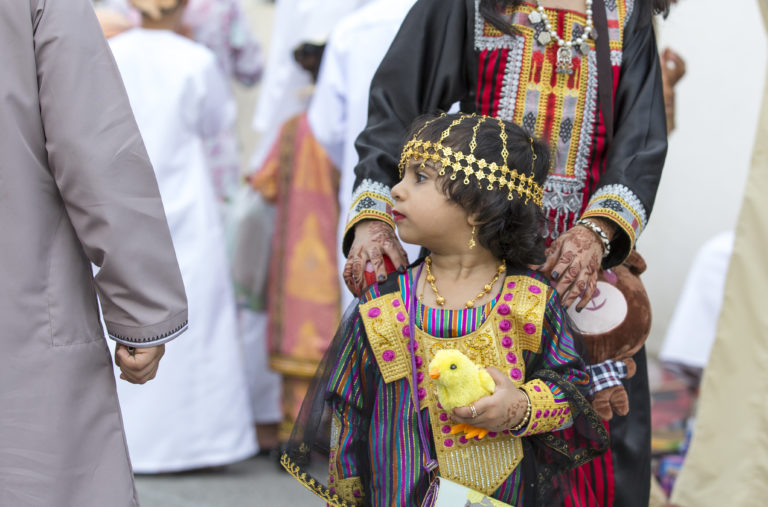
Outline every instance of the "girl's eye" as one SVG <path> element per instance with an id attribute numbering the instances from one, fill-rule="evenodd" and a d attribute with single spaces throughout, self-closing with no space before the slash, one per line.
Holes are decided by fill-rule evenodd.
<path id="1" fill-rule="evenodd" d="M 421 171 L 417 171 L 419 172 L 416 172 L 416 179 L 417 183 L 423 182 L 424 181 L 428 179 L 428 175 L 425 173 Z"/>

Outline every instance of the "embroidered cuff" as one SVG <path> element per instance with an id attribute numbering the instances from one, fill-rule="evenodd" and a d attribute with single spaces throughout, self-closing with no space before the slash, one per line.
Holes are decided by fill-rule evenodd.
<path id="1" fill-rule="evenodd" d="M 615 223 L 618 227 L 611 244 L 611 252 L 603 262 L 603 267 L 608 268 L 622 263 L 629 255 L 634 247 L 637 238 L 645 227 L 647 221 L 645 208 L 638 197 L 627 186 L 616 184 L 600 187 L 592 197 L 586 209 L 580 218 L 588 218 L 592 217 L 606 219 Z"/>
<path id="2" fill-rule="evenodd" d="M 590 375 L 592 382 L 592 387 L 591 394 L 593 394 L 613 386 L 622 386 L 622 379 L 626 378 L 627 374 L 627 369 L 626 364 L 622 361 L 607 360 L 595 365 L 588 365 L 587 369 Z"/>
<path id="3" fill-rule="evenodd" d="M 170 341 L 176 338 L 186 330 L 188 325 L 187 312 L 185 311 L 162 323 L 150 326 L 138 327 L 124 326 L 105 320 L 108 336 L 115 341 L 127 346 L 140 348 L 156 346 Z"/>
<path id="4" fill-rule="evenodd" d="M 547 433 L 569 426 L 571 421 L 570 406 L 566 401 L 557 401 L 548 385 L 543 381 L 535 379 L 521 386 L 528 396 L 531 402 L 531 415 L 527 426 L 513 433 L 519 436 L 529 436 L 537 434 Z"/>
<path id="5" fill-rule="evenodd" d="M 343 499 L 335 492 L 335 488 L 328 488 L 324 486 L 318 481 L 302 470 L 301 467 L 291 460 L 287 453 L 283 453 L 280 462 L 284 469 L 298 481 L 312 492 L 327 502 L 328 505 L 336 507 L 347 507 L 351 505 L 362 505 L 362 498 L 360 503 L 354 502 L 351 503 Z"/>
<path id="6" fill-rule="evenodd" d="M 345 502 L 351 505 L 363 505 L 364 498 L 362 480 L 358 477 L 350 477 L 352 478 L 341 479 L 331 483 L 329 489 L 330 492 L 337 495 Z"/>
<path id="7" fill-rule="evenodd" d="M 356 224 L 363 220 L 371 219 L 383 221 L 387 223 L 394 229 L 395 225 L 392 216 L 392 200 L 390 190 L 387 186 L 369 179 L 364 179 L 360 185 L 355 189 L 352 200 L 352 204 L 349 211 L 343 239 L 343 252 L 346 257 L 348 253 L 354 238 L 353 233 L 353 229 Z"/>

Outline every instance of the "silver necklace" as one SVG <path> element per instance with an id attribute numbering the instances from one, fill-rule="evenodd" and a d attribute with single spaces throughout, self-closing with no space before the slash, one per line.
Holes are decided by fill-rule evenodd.
<path id="1" fill-rule="evenodd" d="M 558 47 L 556 73 L 573 74 L 573 57 L 572 48 L 577 48 L 583 55 L 587 55 L 590 49 L 588 39 L 597 40 L 597 33 L 594 27 L 593 21 L 592 0 L 586 0 L 586 24 L 584 33 L 578 37 L 571 41 L 566 41 L 559 36 L 550 21 L 545 9 L 540 0 L 536 0 L 537 8 L 528 15 L 529 21 L 534 25 L 543 23 L 544 27 L 537 39 L 544 47 L 554 40 Z"/>

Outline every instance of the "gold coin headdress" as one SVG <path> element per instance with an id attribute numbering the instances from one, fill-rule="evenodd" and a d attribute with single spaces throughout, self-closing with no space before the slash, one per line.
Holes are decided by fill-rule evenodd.
<path id="1" fill-rule="evenodd" d="M 435 142 L 419 139 L 421 133 L 433 120 L 426 122 L 403 149 L 399 165 L 400 177 L 403 177 L 406 165 L 409 160 L 421 160 L 421 168 L 429 160 L 441 164 L 439 175 L 444 176 L 450 172 L 450 180 L 456 180 L 462 173 L 464 185 L 470 184 L 469 176 L 473 175 L 481 186 L 487 181 L 486 189 L 506 191 L 508 200 L 514 199 L 514 193 L 524 199 L 526 204 L 531 200 L 541 208 L 544 189 L 533 180 L 533 169 L 537 157 L 534 151 L 533 139 L 529 138 L 532 155 L 531 175 L 526 175 L 508 167 L 507 132 L 503 120 L 476 114 L 468 115 L 464 114 L 454 120 L 441 135 L 439 141 Z M 477 133 L 480 125 L 486 121 L 497 122 L 500 129 L 500 138 L 502 142 L 501 165 L 475 156 L 474 152 L 477 146 Z M 452 128 L 467 120 L 476 119 L 471 140 L 469 144 L 469 154 L 442 144 L 450 134 Z"/>

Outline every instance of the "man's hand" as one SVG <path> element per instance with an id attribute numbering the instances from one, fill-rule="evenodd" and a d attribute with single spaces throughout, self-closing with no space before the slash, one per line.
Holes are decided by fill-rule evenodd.
<path id="1" fill-rule="evenodd" d="M 354 295 L 359 296 L 365 289 L 367 285 L 365 279 L 364 272 L 368 261 L 372 264 L 377 280 L 382 281 L 386 279 L 387 274 L 384 262 L 384 255 L 388 256 L 392 263 L 402 273 L 408 264 L 407 256 L 394 231 L 387 223 L 377 220 L 365 220 L 355 225 L 354 232 L 354 239 L 348 255 L 343 275 L 346 285 Z"/>
<path id="2" fill-rule="evenodd" d="M 160 359 L 164 354 L 165 346 L 163 345 L 145 348 L 136 348 L 131 350 L 126 346 L 118 343 L 115 352 L 115 362 L 122 372 L 120 378 L 134 384 L 143 384 L 154 378 L 157 372 Z"/>

